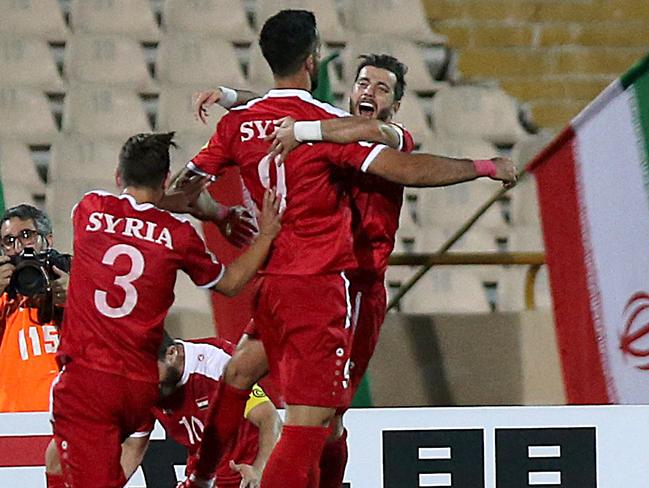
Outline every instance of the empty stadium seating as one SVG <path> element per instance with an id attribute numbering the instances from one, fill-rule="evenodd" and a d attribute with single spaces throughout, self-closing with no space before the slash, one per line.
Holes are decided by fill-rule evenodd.
<path id="1" fill-rule="evenodd" d="M 348 29 L 362 33 L 367 33 L 382 36 L 396 36 L 420 43 L 435 44 L 442 44 L 446 43 L 446 37 L 433 32 L 429 26 L 420 0 L 354 0 L 342 2 L 346 25 Z"/>
<path id="2" fill-rule="evenodd" d="M 76 34 L 71 38 L 66 47 L 64 70 L 66 77 L 72 82 L 111 84 L 115 86 L 131 87 L 140 91 L 152 91 L 152 81 L 148 72 L 144 52 L 140 44 L 136 41 L 123 36 L 98 34 Z"/>
<path id="3" fill-rule="evenodd" d="M 55 121 L 49 106 L 47 98 L 42 91 L 31 88 L 0 88 L 0 120 L 4 121 L 0 125 L 0 137 L 14 138 L 30 144 L 48 144 L 57 136 L 58 132 Z"/>
<path id="4" fill-rule="evenodd" d="M 0 0 L 0 34 L 15 34 L 23 36 L 36 36 L 54 42 L 62 42 L 67 38 L 69 31 L 64 21 L 58 0 Z"/>
<path id="5" fill-rule="evenodd" d="M 193 116 L 192 107 L 192 96 L 194 89 L 187 87 L 163 86 L 160 93 L 158 107 L 158 113 L 156 125 L 156 130 L 164 131 L 179 130 L 184 133 L 189 133 L 198 136 L 202 136 L 204 142 L 208 140 L 213 133 L 216 125 L 222 115 L 226 113 L 226 110 L 217 105 L 212 106 L 209 112 L 208 123 L 205 125 L 195 120 Z"/>
<path id="6" fill-rule="evenodd" d="M 109 86 L 105 87 L 92 85 L 72 85 L 66 97 L 63 118 L 63 131 L 93 137 L 120 138 L 125 139 L 133 134 L 152 131 L 148 120 L 141 100 L 136 92 L 126 89 Z"/>
<path id="7" fill-rule="evenodd" d="M 518 117 L 518 109 L 514 99 L 499 89 L 474 86 L 457 86 L 440 89 L 435 95 L 432 102 L 433 124 L 433 129 L 441 134 L 460 135 L 464 137 L 475 137 L 484 139 L 495 144 L 506 145 L 512 145 L 524 137 L 526 133 L 521 124 Z"/>
<path id="8" fill-rule="evenodd" d="M 5 192 L 9 186 L 17 185 L 21 186 L 31 193 L 40 194 L 44 194 L 45 190 L 45 185 L 38 174 L 29 148 L 27 144 L 13 140 L 0 140 L 0 174 Z"/>
<path id="9" fill-rule="evenodd" d="M 70 22 L 75 34 L 80 32 L 102 34 L 121 34 L 139 41 L 150 42 L 156 41 L 159 36 L 159 31 L 152 8 L 151 2 L 147 0 L 72 0 L 70 8 Z"/>
<path id="10" fill-rule="evenodd" d="M 253 41 L 255 36 L 248 24 L 242 2 L 238 1 L 218 0 L 165 0 L 163 10 L 163 24 L 167 32 L 182 32 L 201 33 L 222 38 L 236 43 L 249 43 Z"/>
<path id="11" fill-rule="evenodd" d="M 244 77 L 232 45 L 228 41 L 211 36 L 212 37 L 184 34 L 166 34 L 161 40 L 158 51 L 157 70 L 157 77 L 160 82 L 182 85 L 205 86 L 209 87 L 217 83 L 240 88 L 246 88 L 248 84 Z"/>
<path id="12" fill-rule="evenodd" d="M 9 36 L 0 36 L 0 67 L 2 74 L 0 78 L 0 86 L 31 87 L 50 92 L 62 92 L 64 88 L 63 82 L 60 76 L 47 42 L 37 37 L 23 37 L 16 34 Z"/>

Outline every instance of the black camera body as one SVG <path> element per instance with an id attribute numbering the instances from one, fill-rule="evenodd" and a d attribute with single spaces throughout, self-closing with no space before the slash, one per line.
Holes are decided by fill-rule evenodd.
<path id="1" fill-rule="evenodd" d="M 41 295 L 51 293 L 51 282 L 58 277 L 52 268 L 55 266 L 65 272 L 69 272 L 71 265 L 71 256 L 67 254 L 63 254 L 53 249 L 48 249 L 41 252 L 36 252 L 32 247 L 27 247 L 19 254 L 11 257 L 11 263 L 16 267 L 11 277 L 7 290 L 9 297 L 15 298 L 18 294 L 32 298 Z"/>

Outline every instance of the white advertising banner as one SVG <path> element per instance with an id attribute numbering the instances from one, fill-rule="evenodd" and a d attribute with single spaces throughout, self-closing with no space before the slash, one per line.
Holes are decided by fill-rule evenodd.
<path id="1" fill-rule="evenodd" d="M 349 436 L 349 462 L 345 478 L 345 488 L 416 488 L 420 487 L 493 488 L 519 488 L 528 486 L 576 488 L 646 488 L 649 477 L 649 406 L 571 406 L 567 407 L 514 407 L 363 409 L 349 411 L 346 420 Z M 0 487 L 44 487 L 44 468 L 37 464 L 50 432 L 48 414 L 0 414 Z M 183 471 L 183 452 L 164 438 L 164 432 L 157 426 L 147 458 L 127 487 L 170 488 Z"/>

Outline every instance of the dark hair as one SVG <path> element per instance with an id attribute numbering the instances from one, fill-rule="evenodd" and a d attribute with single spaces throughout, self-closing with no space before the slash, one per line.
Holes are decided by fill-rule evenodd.
<path id="1" fill-rule="evenodd" d="M 175 344 L 174 339 L 165 331 L 163 331 L 163 338 L 160 346 L 158 350 L 158 360 L 164 361 L 166 354 L 167 349 L 171 346 Z"/>
<path id="2" fill-rule="evenodd" d="M 138 134 L 129 138 L 122 147 L 119 156 L 119 170 L 124 186 L 146 187 L 157 189 L 165 179 L 170 169 L 169 147 L 177 147 L 173 139 L 175 132 L 168 133 L 154 133 Z"/>
<path id="3" fill-rule="evenodd" d="M 315 16 L 312 12 L 304 10 L 283 10 L 266 20 L 260 33 L 259 44 L 263 55 L 275 75 L 282 77 L 289 76 L 296 73 L 307 57 L 315 51 L 318 43 L 318 35 Z"/>
<path id="4" fill-rule="evenodd" d="M 359 56 L 360 62 L 357 68 L 355 80 L 357 79 L 361 70 L 367 66 L 371 66 L 387 70 L 393 73 L 397 79 L 394 90 L 394 98 L 396 102 L 402 99 L 406 87 L 405 76 L 408 70 L 408 67 L 393 56 L 386 54 L 363 54 Z"/>
<path id="5" fill-rule="evenodd" d="M 41 210 L 31 205 L 25 204 L 20 204 L 6 210 L 0 222 L 0 225 L 12 218 L 18 218 L 23 221 L 30 220 L 34 221 L 34 225 L 39 234 L 46 236 L 52 234 L 52 225 L 48 216 Z"/>

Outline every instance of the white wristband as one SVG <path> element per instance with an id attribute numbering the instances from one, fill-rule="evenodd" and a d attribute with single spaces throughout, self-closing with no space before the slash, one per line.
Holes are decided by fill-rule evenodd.
<path id="1" fill-rule="evenodd" d="M 299 121 L 295 122 L 293 131 L 295 139 L 299 142 L 308 141 L 322 141 L 321 122 L 319 121 Z"/>
<path id="2" fill-rule="evenodd" d="M 222 95 L 218 103 L 218 104 L 224 108 L 228 109 L 235 105 L 237 98 L 237 91 L 233 89 L 222 86 L 218 86 L 222 93 Z"/>

